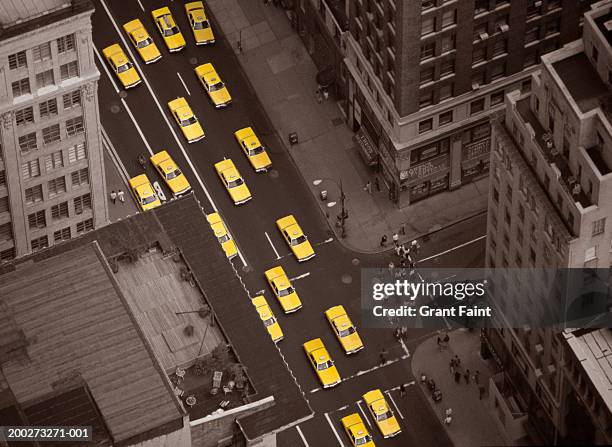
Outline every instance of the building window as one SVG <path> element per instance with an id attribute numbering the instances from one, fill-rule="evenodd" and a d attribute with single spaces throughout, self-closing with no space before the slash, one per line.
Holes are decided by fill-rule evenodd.
<path id="1" fill-rule="evenodd" d="M 8 59 L 9 61 L 9 68 L 10 70 L 14 70 L 23 67 L 27 67 L 27 59 L 25 50 L 17 53 L 9 55 Z"/>
<path id="2" fill-rule="evenodd" d="M 38 47 L 33 47 L 33 57 L 34 61 L 38 62 L 46 60 L 51 59 L 51 47 L 49 42 L 36 46 Z"/>
<path id="3" fill-rule="evenodd" d="M 57 100 L 54 98 L 43 102 L 39 104 L 39 110 L 41 118 L 45 118 L 53 116 L 58 114 Z"/>
<path id="4" fill-rule="evenodd" d="M 47 145 L 60 140 L 60 127 L 58 123 L 53 125 L 42 129 L 43 143 Z"/>
<path id="5" fill-rule="evenodd" d="M 507 53 L 507 40 L 505 39 L 500 39 L 493 44 L 492 56 L 494 57 Z"/>
<path id="6" fill-rule="evenodd" d="M 45 212 L 46 211 L 42 210 L 28 215 L 28 222 L 30 230 L 38 229 L 42 229 L 46 227 L 46 219 Z"/>
<path id="7" fill-rule="evenodd" d="M 470 103 L 470 115 L 473 115 L 480 112 L 484 111 L 484 98 L 476 100 Z"/>
<path id="8" fill-rule="evenodd" d="M 450 35 L 443 36 L 440 42 L 441 44 L 441 53 L 449 52 L 450 51 L 454 50 L 456 46 L 455 43 L 455 34 L 448 34 Z"/>
<path id="9" fill-rule="evenodd" d="M 31 243 L 31 248 L 33 252 L 36 252 L 45 248 L 48 248 L 48 238 L 46 235 L 32 240 Z"/>
<path id="10" fill-rule="evenodd" d="M 43 199 L 42 189 L 42 185 L 36 185 L 36 186 L 29 188 L 28 187 L 25 191 L 26 203 L 31 204 L 42 201 Z"/>
<path id="11" fill-rule="evenodd" d="M 429 67 L 422 70 L 421 69 L 420 76 L 420 85 L 431 82 L 434 80 L 434 67 Z"/>
<path id="12" fill-rule="evenodd" d="M 26 153 L 32 150 L 37 150 L 37 139 L 36 134 L 37 133 L 33 132 L 19 137 L 19 146 L 22 153 Z"/>
<path id="13" fill-rule="evenodd" d="M 421 52 L 420 59 L 423 60 L 428 59 L 434 57 L 435 51 L 435 42 L 430 42 L 423 44 L 421 47 Z"/>
<path id="14" fill-rule="evenodd" d="M 25 125 L 34 122 L 33 108 L 31 106 L 26 108 L 17 110 L 15 112 L 15 120 L 17 126 Z"/>
<path id="15" fill-rule="evenodd" d="M 538 64 L 538 53 L 537 51 L 533 51 L 526 54 L 523 66 L 526 68 L 533 66 Z"/>
<path id="16" fill-rule="evenodd" d="M 528 6 L 527 11 L 527 19 L 530 19 L 540 15 L 541 13 L 541 4 L 542 2 L 538 0 L 531 0 L 531 4 Z"/>
<path id="17" fill-rule="evenodd" d="M 423 108 L 433 104 L 433 91 L 429 91 L 427 92 L 422 92 L 420 96 L 420 99 L 419 104 L 420 108 Z"/>
<path id="18" fill-rule="evenodd" d="M 501 91 L 495 92 L 491 94 L 490 101 L 490 105 L 492 106 L 500 104 L 503 104 L 505 92 L 502 89 Z"/>
<path id="19" fill-rule="evenodd" d="M 0 213 L 8 212 L 9 211 L 9 207 L 8 196 L 6 196 L 1 198 L 0 199 Z"/>
<path id="20" fill-rule="evenodd" d="M 452 97 L 453 93 L 453 84 L 451 83 L 452 84 L 447 84 L 440 87 L 439 94 L 439 100 L 442 101 Z"/>
<path id="21" fill-rule="evenodd" d="M 45 167 L 46 173 L 56 169 L 63 167 L 63 162 L 62 151 L 57 151 L 45 156 Z"/>
<path id="22" fill-rule="evenodd" d="M 39 73 L 36 74 L 36 84 L 38 89 L 51 85 L 54 85 L 54 77 L 53 70 L 51 69 L 46 71 Z"/>
<path id="23" fill-rule="evenodd" d="M 4 170 L 0 170 L 0 186 L 6 186 L 6 173 Z"/>
<path id="24" fill-rule="evenodd" d="M 598 51 L 596 47 L 594 45 L 592 48 L 592 58 L 595 63 L 597 63 L 598 59 Z"/>
<path id="25" fill-rule="evenodd" d="M 89 183 L 88 176 L 88 168 L 83 168 L 83 169 L 76 171 L 72 172 L 71 177 L 72 184 L 73 188 L 82 186 Z"/>
<path id="26" fill-rule="evenodd" d="M 602 218 L 593 222 L 592 226 L 592 236 L 596 236 L 605 232 L 605 224 L 606 218 Z"/>
<path id="27" fill-rule="evenodd" d="M 533 25 L 529 25 L 529 27 L 526 31 L 525 35 L 525 39 L 524 41 L 526 44 L 539 40 L 540 31 L 540 27 L 537 23 Z"/>
<path id="28" fill-rule="evenodd" d="M 53 220 L 58 220 L 63 218 L 67 218 L 69 217 L 68 206 L 68 202 L 62 202 L 62 203 L 55 205 L 51 207 L 51 215 Z"/>
<path id="29" fill-rule="evenodd" d="M 476 0 L 475 3 L 475 9 L 474 14 L 477 15 L 485 12 L 489 10 L 489 0 Z"/>
<path id="30" fill-rule="evenodd" d="M 48 184 L 49 197 L 53 197 L 59 194 L 62 194 L 66 192 L 66 184 L 65 177 L 63 176 L 49 181 Z"/>
<path id="31" fill-rule="evenodd" d="M 60 66 L 60 77 L 61 81 L 79 76 L 78 64 L 77 61 L 73 61 L 66 64 Z"/>
<path id="32" fill-rule="evenodd" d="M 547 8 L 549 11 L 557 8 L 561 7 L 561 0 L 548 0 L 547 3 Z"/>
<path id="33" fill-rule="evenodd" d="M 71 164 L 86 158 L 86 148 L 84 142 L 73 146 L 68 149 L 68 155 L 69 163 Z"/>
<path id="34" fill-rule="evenodd" d="M 53 233 L 54 237 L 54 242 L 59 242 L 65 240 L 69 240 L 71 237 L 71 231 L 70 227 L 66 227 L 66 228 L 56 231 Z"/>
<path id="35" fill-rule="evenodd" d="M 424 133 L 432 130 L 433 126 L 433 120 L 434 119 L 430 118 L 429 119 L 419 122 L 419 134 Z"/>
<path id="36" fill-rule="evenodd" d="M 85 210 L 90 210 L 91 208 L 91 195 L 89 194 L 85 194 L 85 195 L 78 197 L 77 196 L 74 200 L 75 213 L 78 215 L 82 214 Z"/>
<path id="37" fill-rule="evenodd" d="M 431 15 L 431 16 L 423 18 L 422 19 L 422 24 L 421 35 L 423 36 L 434 32 L 435 30 L 435 16 Z"/>
<path id="38" fill-rule="evenodd" d="M 93 230 L 93 219 L 90 218 L 76 224 L 77 235 L 84 232 Z"/>
<path id="39" fill-rule="evenodd" d="M 435 7 L 435 1 L 433 0 L 422 0 L 422 10 L 426 10 Z"/>
<path id="40" fill-rule="evenodd" d="M 39 160 L 38 159 L 29 161 L 22 163 L 22 176 L 25 181 L 31 178 L 40 176 L 40 167 Z"/>
<path id="41" fill-rule="evenodd" d="M 545 36 L 549 36 L 560 32 L 561 23 L 560 22 L 561 18 L 556 18 L 556 19 L 549 21 L 546 25 L 546 27 Z"/>
<path id="42" fill-rule="evenodd" d="M 63 95 L 63 105 L 64 109 L 69 109 L 73 107 L 81 105 L 81 98 L 80 91 L 76 90 L 69 93 Z"/>
<path id="43" fill-rule="evenodd" d="M 478 47 L 473 47 L 472 56 L 472 64 L 476 64 L 480 62 L 482 62 L 486 60 L 486 48 L 485 46 L 482 46 Z"/>
<path id="44" fill-rule="evenodd" d="M 75 118 L 67 120 L 66 123 L 66 129 L 67 133 L 69 136 L 73 136 L 83 132 L 84 130 L 83 116 L 80 116 Z"/>
<path id="45" fill-rule="evenodd" d="M 500 63 L 492 65 L 491 74 L 491 79 L 492 81 L 503 78 L 506 74 L 506 70 L 505 63 Z"/>
<path id="46" fill-rule="evenodd" d="M 494 186 L 493 189 L 493 194 L 492 196 L 495 203 L 498 203 L 499 201 L 499 194 L 496 188 Z"/>
<path id="47" fill-rule="evenodd" d="M 448 111 L 440 114 L 439 117 L 439 124 L 440 126 L 448 124 L 452 122 L 453 120 L 453 109 Z"/>
<path id="48" fill-rule="evenodd" d="M 75 39 L 74 34 L 70 34 L 57 39 L 58 54 L 59 53 L 63 53 L 67 51 L 74 50 L 75 48 Z"/>
<path id="49" fill-rule="evenodd" d="M 443 61 L 440 68 L 440 75 L 441 77 L 449 75 L 454 73 L 455 69 L 455 62 L 454 58 L 449 60 Z"/>
<path id="50" fill-rule="evenodd" d="M 15 247 L 14 247 L 1 251 L 0 252 L 0 262 L 7 261 L 9 261 L 15 258 L 16 254 Z"/>
<path id="51" fill-rule="evenodd" d="M 13 82 L 12 83 L 12 89 L 13 97 L 17 97 L 31 93 L 30 86 L 29 78 L 23 78 L 23 79 Z"/>
<path id="52" fill-rule="evenodd" d="M 483 40 L 484 35 L 488 35 L 488 22 L 482 22 L 484 23 L 475 24 L 473 28 L 473 41 L 476 41 Z"/>
<path id="53" fill-rule="evenodd" d="M 456 24 L 456 11 L 455 9 L 451 9 L 444 12 L 443 11 L 442 18 L 442 29 Z"/>

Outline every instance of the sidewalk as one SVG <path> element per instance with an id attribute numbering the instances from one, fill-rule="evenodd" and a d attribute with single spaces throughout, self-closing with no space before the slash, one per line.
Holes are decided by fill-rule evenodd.
<path id="1" fill-rule="evenodd" d="M 381 192 L 372 187 L 372 195 L 363 188 L 369 180 L 374 186 L 374 174 L 363 162 L 337 104 L 331 99 L 318 104 L 315 93 L 317 70 L 301 40 L 291 27 L 284 11 L 262 1 L 244 0 L 208 0 L 207 5 L 231 45 L 281 140 L 285 142 L 290 154 L 337 235 L 336 217 L 340 212 L 339 187 L 334 183 L 341 179 L 346 199 L 346 207 L 349 217 L 345 222 L 347 237 L 339 241 L 354 251 L 374 253 L 387 250 L 392 246 L 391 237 L 404 224 L 406 233 L 400 237 L 401 244 L 485 210 L 487 205 L 488 182 L 486 178 L 455 191 L 443 193 L 399 211 L 388 198 L 388 191 L 380 178 Z M 318 198 L 322 189 L 328 190 L 328 202 L 333 201 L 339 203 L 330 209 Z M 288 146 L 287 137 L 292 132 L 297 132 L 300 144 Z M 385 249 L 379 245 L 383 234 L 387 235 L 389 243 Z M 324 180 L 318 187 L 312 183 L 317 179 Z M 237 50 L 239 40 L 242 46 L 242 53 Z"/>
<path id="2" fill-rule="evenodd" d="M 510 445 L 499 431 L 488 406 L 488 380 L 494 372 L 492 365 L 480 357 L 480 340 L 478 331 L 470 332 L 464 328 L 449 333 L 450 340 L 448 348 L 440 352 L 437 343 L 437 336 L 431 337 L 418 346 L 412 356 L 412 369 L 418 384 L 422 373 L 433 379 L 443 395 L 442 401 L 436 403 L 431 399 L 429 391 L 426 386 L 419 384 L 441 421 L 443 421 L 445 409 L 450 407 L 453 411 L 451 425 L 447 426 L 447 432 L 456 447 Z M 461 376 L 459 385 L 450 371 L 450 359 L 457 354 L 461 361 L 460 373 L 469 369 L 472 376 L 478 369 L 479 373 L 478 386 L 470 376 L 470 383 L 466 384 L 465 378 Z M 481 401 L 479 398 L 479 385 L 485 387 L 485 393 Z"/>
<path id="3" fill-rule="evenodd" d="M 129 185 L 125 184 L 120 175 L 116 166 L 113 162 L 106 148 L 103 149 L 104 159 L 106 183 L 108 207 L 109 211 L 109 223 L 111 223 L 137 213 L 138 211 L 133 195 L 129 189 Z M 118 198 L 114 204 L 110 198 L 110 192 L 114 190 L 115 191 L 123 190 L 125 199 L 125 203 L 121 203 Z"/>

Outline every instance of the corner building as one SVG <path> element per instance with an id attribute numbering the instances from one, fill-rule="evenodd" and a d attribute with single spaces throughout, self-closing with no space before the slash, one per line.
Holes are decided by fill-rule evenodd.
<path id="1" fill-rule="evenodd" d="M 349 31 L 346 36 L 347 118 L 349 125 L 358 132 L 358 140 L 367 163 L 378 167 L 389 190 L 389 197 L 401 207 L 486 177 L 489 169 L 490 135 L 489 116 L 503 109 L 505 93 L 518 88 L 529 91 L 529 77 L 537 68 L 540 56 L 578 38 L 582 9 L 588 7 L 588 1 L 562 0 L 465 0 L 354 0 L 349 3 Z"/>
<path id="2" fill-rule="evenodd" d="M 97 94 L 97 82 L 99 75 L 94 59 L 90 17 L 94 10 L 89 0 L 34 0 L 26 2 L 19 0 L 3 0 L 0 7 L 0 262 L 34 252 L 106 224 L 108 215 Z"/>
<path id="3" fill-rule="evenodd" d="M 507 94 L 505 116 L 493 122 L 486 264 L 488 268 L 523 268 L 587 268 L 610 269 L 612 259 L 612 1 L 593 4 L 593 9 L 585 14 L 582 38 L 542 57 L 539 73 L 532 75 L 532 91 L 527 93 L 517 90 Z M 493 405 L 499 424 L 518 437 L 522 426 L 538 433 L 544 442 L 556 445 L 562 443 L 585 445 L 612 443 L 612 376 L 608 362 L 612 344 L 612 329 L 568 329 L 562 332 L 532 327 L 527 323 L 523 328 L 489 329 L 483 332 L 483 351 L 492 354 L 503 370 L 493 381 Z M 495 288 L 495 300 L 501 311 L 500 323 L 510 311 L 522 308 L 525 314 L 544 307 L 544 312 L 555 312 L 563 308 L 563 292 L 555 289 L 547 296 L 539 295 L 537 284 L 529 284 L 533 292 L 519 296 L 511 296 L 517 285 L 509 276 L 508 287 Z"/>

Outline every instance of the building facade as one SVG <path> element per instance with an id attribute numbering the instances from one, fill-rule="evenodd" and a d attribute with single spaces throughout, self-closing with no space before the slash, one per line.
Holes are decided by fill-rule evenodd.
<path id="1" fill-rule="evenodd" d="M 87 0 L 61 0 L 25 2 L 10 0 L 0 6 L 0 111 L 2 125 L 0 129 L 0 262 L 36 251 L 106 224 L 108 219 L 97 93 L 98 71 L 94 63 L 91 24 L 92 4 Z"/>
<path id="2" fill-rule="evenodd" d="M 514 91 L 507 94 L 505 116 L 493 121 L 486 264 L 490 269 L 504 269 L 505 275 L 511 276 L 511 269 L 548 269 L 585 268 L 610 269 L 612 260 L 612 1 L 593 4 L 593 9 L 585 14 L 582 38 L 542 57 L 540 73 L 532 75 L 531 92 Z M 612 408 L 610 404 L 612 380 L 605 367 L 596 364 L 606 355 L 607 340 L 612 338 L 611 329 L 589 329 L 560 331 L 532 327 L 527 320 L 524 327 L 513 329 L 489 329 L 483 332 L 483 347 L 496 358 L 503 371 L 496 380 L 497 397 L 513 404 L 514 411 L 499 412 L 499 420 L 509 421 L 527 415 L 530 421 L 528 425 L 549 443 L 612 444 Z M 522 307 L 530 312 L 555 313 L 569 305 L 563 301 L 568 291 L 534 280 L 528 286 L 530 292 L 517 297 L 518 283 L 508 276 L 509 287 L 495 288 L 494 295 L 502 328 L 505 314 Z"/>

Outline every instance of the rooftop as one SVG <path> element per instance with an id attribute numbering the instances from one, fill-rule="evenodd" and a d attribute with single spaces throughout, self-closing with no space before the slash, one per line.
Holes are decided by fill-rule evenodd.
<path id="1" fill-rule="evenodd" d="M 602 176 L 612 172 L 612 169 L 608 165 L 604 159 L 601 152 L 601 147 L 596 145 L 585 150 L 592 161 L 597 168 L 599 172 Z"/>
<path id="2" fill-rule="evenodd" d="M 612 11 L 599 17 L 595 18 L 595 23 L 598 27 L 603 35 L 607 40 L 610 45 L 612 45 Z"/>

